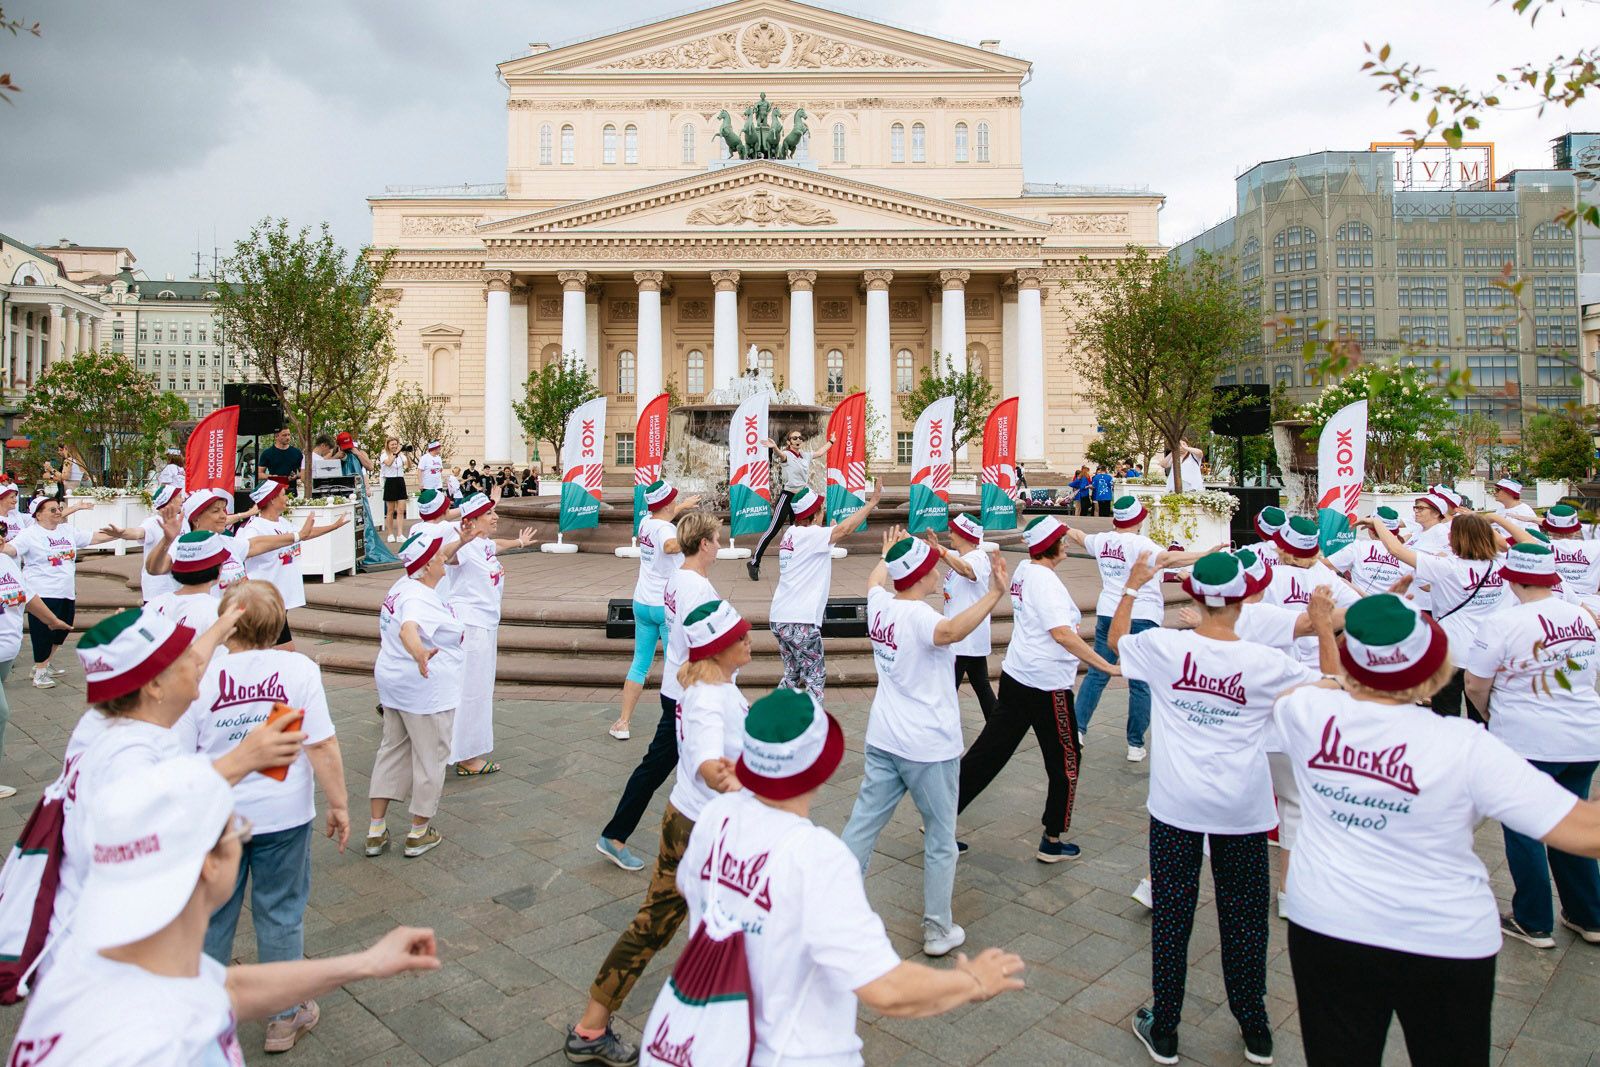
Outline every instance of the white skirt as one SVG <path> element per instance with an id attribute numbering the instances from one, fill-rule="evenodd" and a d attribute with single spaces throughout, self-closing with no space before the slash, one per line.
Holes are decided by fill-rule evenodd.
<path id="1" fill-rule="evenodd" d="M 463 678 L 461 698 L 456 710 L 449 761 L 455 763 L 486 755 L 493 750 L 493 691 L 496 674 L 497 652 L 497 627 L 488 628 L 468 625 L 464 627 L 463 650 Z"/>

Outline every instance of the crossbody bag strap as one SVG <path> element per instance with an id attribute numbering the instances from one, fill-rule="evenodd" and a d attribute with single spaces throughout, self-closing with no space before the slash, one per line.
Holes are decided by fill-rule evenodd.
<path id="1" fill-rule="evenodd" d="M 1439 622 L 1458 611 L 1474 598 L 1481 589 L 1494 569 L 1494 561 L 1486 561 L 1487 565 L 1483 574 L 1466 598 L 1459 602 L 1449 610 L 1435 617 L 1435 621 Z"/>

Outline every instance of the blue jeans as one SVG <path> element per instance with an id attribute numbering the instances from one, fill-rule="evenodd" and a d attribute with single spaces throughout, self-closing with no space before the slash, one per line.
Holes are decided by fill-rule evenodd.
<path id="1" fill-rule="evenodd" d="M 1150 720 L 1150 695 L 1148 687 L 1144 682 L 1130 680 L 1126 735 L 1129 746 L 1143 747 Z M 1086 731 L 1109 678 L 1104 672 L 1091 667 L 1077 695 L 1075 710 L 1080 730 Z M 1110 648 L 1108 641 L 1111 618 L 1104 616 L 1097 618 L 1094 645 L 1095 651 L 1110 663 L 1116 664 L 1119 658 Z M 1131 633 L 1137 634 L 1156 627 L 1158 623 L 1151 620 L 1134 618 L 1131 622 Z"/>
<path id="2" fill-rule="evenodd" d="M 1549 849 L 1540 841 L 1503 826 L 1507 863 L 1515 885 L 1512 901 L 1513 917 L 1527 930 L 1547 933 L 1555 927 L 1550 889 L 1552 875 L 1566 916 L 1573 922 L 1586 928 L 1600 928 L 1600 866 L 1596 860 Z M 1565 763 L 1530 760 L 1531 765 L 1554 778 L 1563 788 L 1585 800 L 1589 796 L 1590 784 L 1597 767 L 1597 762 Z"/>
<path id="3" fill-rule="evenodd" d="M 853 810 L 841 836 L 866 873 L 875 842 L 903 796 L 909 792 L 924 822 L 924 923 L 938 926 L 940 934 L 948 931 L 953 923 L 952 900 L 957 851 L 955 833 L 960 763 L 959 757 L 939 762 L 918 762 L 866 745 L 864 775 Z"/>
<path id="4" fill-rule="evenodd" d="M 654 658 L 657 644 L 666 638 L 666 626 L 663 605 L 649 605 L 633 600 L 632 605 L 635 624 L 635 645 L 634 656 L 625 680 L 641 685 L 645 682 Z"/>
<path id="5" fill-rule="evenodd" d="M 232 896 L 211 917 L 204 944 L 205 953 L 225 966 L 231 962 L 235 930 L 243 902 L 247 877 L 251 883 L 251 901 L 259 963 L 297 961 L 303 958 L 304 916 L 310 892 L 311 822 L 295 828 L 256 835 L 242 849 L 238 873 Z M 276 1017 L 293 1015 L 293 1007 Z"/>

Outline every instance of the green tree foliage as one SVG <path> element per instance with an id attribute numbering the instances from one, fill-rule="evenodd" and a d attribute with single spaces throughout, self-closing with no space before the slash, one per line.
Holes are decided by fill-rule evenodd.
<path id="1" fill-rule="evenodd" d="M 137 369 L 132 360 L 107 348 L 89 350 L 50 365 L 25 395 L 20 419 L 23 432 L 52 444 L 67 444 L 81 456 L 98 485 L 136 485 L 143 467 L 157 459 L 173 441 L 172 424 L 189 418 L 187 403 L 174 394 L 157 390 L 154 378 Z"/>
<path id="2" fill-rule="evenodd" d="M 600 395 L 591 374 L 581 362 L 568 355 L 530 373 L 525 384 L 525 400 L 512 402 L 513 410 L 529 442 L 548 441 L 554 448 L 554 466 L 557 474 L 561 474 L 561 453 L 568 418 L 579 406 Z"/>
<path id="3" fill-rule="evenodd" d="M 1294 417 L 1311 423 L 1305 437 L 1314 444 L 1327 421 L 1341 408 L 1364 399 L 1368 401 L 1368 430 L 1366 464 L 1368 480 L 1375 484 L 1421 484 L 1428 469 L 1436 467 L 1459 468 L 1465 457 L 1452 435 L 1457 417 L 1446 395 L 1429 385 L 1422 370 L 1368 364 L 1360 367 L 1341 381 L 1325 386 L 1317 400 L 1294 411 Z"/>
<path id="4" fill-rule="evenodd" d="M 955 398 L 954 426 L 951 431 L 952 451 L 957 451 L 980 432 L 996 401 L 996 393 L 992 384 L 982 371 L 970 368 L 959 372 L 950 357 L 934 350 L 929 367 L 924 367 L 913 389 L 899 397 L 902 416 L 912 423 L 932 403 L 948 395 Z"/>
<path id="5" fill-rule="evenodd" d="M 455 435 L 443 407 L 414 383 L 403 383 L 393 393 L 388 404 L 388 421 L 387 434 L 396 437 L 402 445 L 413 445 L 419 457 L 431 440 L 441 441 L 441 456 L 448 463 L 455 447 Z"/>
<path id="6" fill-rule="evenodd" d="M 311 441 L 333 412 L 342 408 L 370 422 L 371 417 L 351 408 L 350 398 L 386 379 L 394 358 L 391 312 L 379 292 L 393 252 L 376 255 L 367 247 L 352 257 L 335 244 L 326 222 L 315 235 L 308 227 L 292 232 L 286 220 L 264 220 L 257 224 L 226 261 L 215 309 L 218 329 L 228 343 L 243 353 L 254 373 L 273 388 L 297 432 L 306 457 L 305 482 L 310 485 Z"/>
<path id="7" fill-rule="evenodd" d="M 1235 360 L 1234 350 L 1259 333 L 1260 324 L 1224 262 L 1202 252 L 1188 265 L 1178 266 L 1140 246 L 1129 246 L 1127 256 L 1113 260 L 1081 259 L 1070 284 L 1079 309 L 1072 325 L 1081 344 L 1073 361 L 1089 398 L 1101 420 L 1153 426 L 1162 452 L 1175 452 L 1179 441 L 1196 428 L 1206 426 L 1214 407 L 1213 386 L 1218 375 Z"/>
<path id="8" fill-rule="evenodd" d="M 1523 446 L 1532 474 L 1537 478 L 1555 480 L 1580 481 L 1586 478 L 1591 467 L 1593 446 L 1589 427 L 1570 411 L 1548 411 L 1532 416 L 1524 427 Z"/>

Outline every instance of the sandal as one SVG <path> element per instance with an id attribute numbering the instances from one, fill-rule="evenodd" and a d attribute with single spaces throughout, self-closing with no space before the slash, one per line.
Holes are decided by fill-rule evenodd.
<path id="1" fill-rule="evenodd" d="M 455 771 L 456 775 L 462 777 L 483 776 L 499 772 L 503 768 L 495 761 L 486 761 L 476 770 L 468 769 L 460 763 L 456 764 Z"/>

